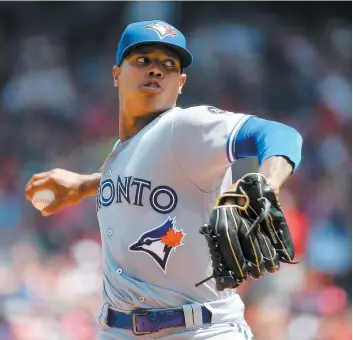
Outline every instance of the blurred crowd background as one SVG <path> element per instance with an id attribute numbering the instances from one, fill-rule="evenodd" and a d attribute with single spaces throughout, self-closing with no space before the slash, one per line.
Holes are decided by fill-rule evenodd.
<path id="1" fill-rule="evenodd" d="M 300 168 L 282 190 L 281 198 L 293 235 L 300 265 L 282 266 L 282 270 L 259 281 L 250 280 L 238 290 L 247 305 L 246 316 L 257 340 L 347 340 L 352 338 L 351 321 L 351 277 L 352 273 L 351 240 L 351 187 L 352 59 L 351 2 L 261 2 L 133 2 L 0 2 L 0 340 L 93 340 L 97 331 L 96 316 L 100 303 L 100 238 L 93 198 L 51 217 L 43 218 L 24 197 L 24 187 L 32 174 L 59 167 L 84 173 L 96 172 L 118 138 L 118 101 L 111 74 L 118 39 L 125 26 L 132 21 L 160 18 L 176 26 L 187 34 L 189 47 L 195 56 L 194 66 L 188 71 L 188 81 L 178 106 L 208 104 L 236 112 L 245 112 L 286 123 L 298 129 L 304 138 L 303 160 Z M 257 168 L 256 159 L 239 161 L 234 172 L 235 177 Z"/>

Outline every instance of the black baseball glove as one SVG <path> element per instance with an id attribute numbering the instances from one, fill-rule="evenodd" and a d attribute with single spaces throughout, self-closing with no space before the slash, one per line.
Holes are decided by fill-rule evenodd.
<path id="1" fill-rule="evenodd" d="M 213 275 L 198 283 L 197 286 L 212 278 L 216 279 L 216 289 L 220 291 L 227 288 L 235 288 L 245 281 L 249 275 L 256 279 L 261 278 L 266 271 L 273 273 L 279 270 L 280 262 L 293 263 L 294 253 L 294 248 L 290 232 L 281 207 L 273 189 L 266 181 L 265 177 L 258 173 L 251 173 L 242 177 L 229 191 L 225 192 L 218 198 L 215 206 L 210 216 L 209 223 L 200 229 L 200 233 L 205 236 L 209 247 L 213 268 Z"/>

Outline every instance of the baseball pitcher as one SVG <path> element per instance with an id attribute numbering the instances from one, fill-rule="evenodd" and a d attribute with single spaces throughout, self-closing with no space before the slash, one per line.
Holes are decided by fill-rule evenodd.
<path id="1" fill-rule="evenodd" d="M 101 340 L 134 339 L 216 339 L 251 340 L 253 335 L 244 318 L 244 304 L 235 289 L 251 277 L 259 279 L 267 272 L 276 273 L 282 262 L 293 263 L 294 253 L 291 237 L 278 197 L 280 187 L 297 168 L 301 160 L 302 137 L 291 127 L 254 116 L 226 111 L 207 105 L 185 108 L 175 105 L 187 79 L 185 71 L 192 63 L 192 56 L 186 46 L 186 39 L 179 30 L 165 22 L 156 20 L 129 24 L 122 35 L 117 49 L 116 64 L 113 68 L 113 81 L 119 95 L 119 139 L 99 172 L 91 175 L 82 175 L 59 169 L 34 175 L 27 184 L 26 197 L 30 200 L 39 189 L 51 189 L 55 194 L 55 201 L 41 213 L 45 216 L 51 215 L 92 195 L 96 195 L 96 208 L 101 234 L 103 258 L 102 289 L 103 302 L 99 317 Z M 258 157 L 259 172 L 246 175 L 232 184 L 231 165 L 241 157 Z"/>

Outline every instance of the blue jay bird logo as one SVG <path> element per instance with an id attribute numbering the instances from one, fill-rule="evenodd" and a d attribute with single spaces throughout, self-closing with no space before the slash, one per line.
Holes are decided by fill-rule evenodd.
<path id="1" fill-rule="evenodd" d="M 176 33 L 174 28 L 168 24 L 163 22 L 155 22 L 148 25 L 144 26 L 145 29 L 151 29 L 155 31 L 159 36 L 160 39 L 162 39 L 166 36 L 170 36 L 174 38 L 176 35 Z"/>
<path id="2" fill-rule="evenodd" d="M 176 249 L 178 247 L 183 245 L 182 241 L 186 234 L 181 230 L 175 229 L 176 219 L 169 216 L 167 220 L 162 224 L 156 228 L 148 231 L 144 233 L 140 236 L 138 240 L 129 246 L 129 250 L 135 252 L 143 252 L 147 254 L 158 264 L 165 274 L 167 265 L 172 249 Z"/>

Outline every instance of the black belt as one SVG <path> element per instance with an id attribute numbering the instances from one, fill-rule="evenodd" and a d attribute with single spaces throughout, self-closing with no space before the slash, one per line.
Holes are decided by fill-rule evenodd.
<path id="1" fill-rule="evenodd" d="M 150 334 L 165 329 L 175 327 L 185 326 L 184 310 L 180 307 L 176 308 L 168 309 L 159 309 L 135 310 L 130 313 L 132 314 L 127 314 L 113 310 L 108 307 L 106 323 L 110 327 L 119 328 L 131 330 L 136 335 Z M 212 313 L 205 307 L 201 305 L 203 324 L 210 324 L 211 322 Z"/>

